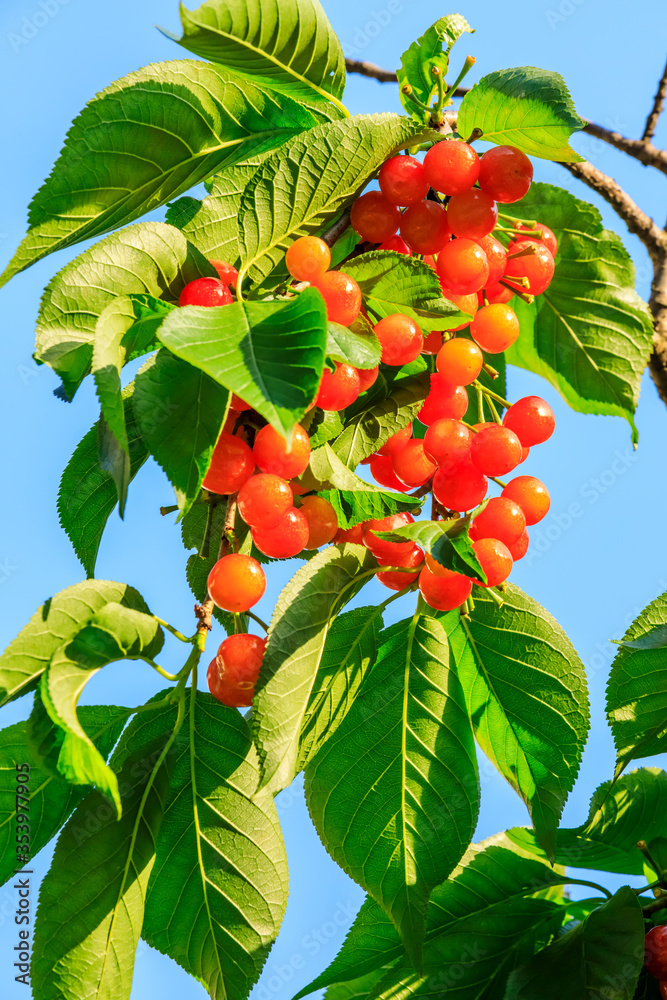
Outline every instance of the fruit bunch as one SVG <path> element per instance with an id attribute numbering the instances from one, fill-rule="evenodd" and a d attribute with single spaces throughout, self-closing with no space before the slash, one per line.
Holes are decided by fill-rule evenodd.
<path id="1" fill-rule="evenodd" d="M 424 335 L 414 317 L 397 312 L 374 319 L 363 307 L 361 289 L 352 277 L 332 267 L 328 243 L 316 236 L 299 237 L 285 253 L 290 280 L 284 292 L 291 297 L 310 285 L 321 292 L 329 321 L 349 327 L 363 314 L 380 344 L 382 367 L 399 368 L 425 356 L 430 369 L 430 389 L 416 420 L 399 430 L 365 461 L 376 484 L 395 493 L 432 494 L 433 518 L 464 524 L 487 583 L 447 568 L 415 542 L 400 536 L 391 541 L 385 533 L 403 530 L 415 520 L 405 512 L 340 529 L 333 505 L 300 482 L 310 463 L 310 439 L 305 429 L 297 424 L 289 442 L 236 395 L 202 486 L 210 493 L 228 497 L 249 530 L 254 547 L 270 559 L 285 559 L 332 542 L 362 544 L 378 559 L 377 579 L 396 592 L 417 585 L 427 605 L 442 612 L 467 607 L 473 586 L 500 587 L 529 546 L 528 529 L 549 511 L 550 497 L 543 483 L 527 474 L 500 480 L 526 460 L 532 447 L 546 441 L 554 433 L 554 414 L 545 400 L 531 395 L 511 404 L 478 381 L 483 370 L 493 378 L 497 374 L 483 358 L 507 350 L 519 336 L 519 321 L 509 302 L 515 294 L 528 300 L 544 291 L 553 277 L 556 240 L 549 227 L 500 216 L 498 204 L 515 202 L 529 191 L 533 168 L 525 154 L 511 147 L 495 147 L 479 157 L 470 144 L 454 138 L 433 144 L 422 161 L 411 155 L 395 155 L 379 170 L 379 190 L 362 194 L 351 208 L 351 224 L 363 242 L 360 249 L 419 255 L 437 273 L 443 296 L 472 318 L 457 329 Z M 210 691 L 227 704 L 250 704 L 264 649 L 264 642 L 246 633 L 225 639 L 209 669 Z M 225 550 L 211 570 L 208 581 L 209 596 L 218 607 L 232 613 L 246 613 L 265 594 L 266 580 L 262 565 L 251 555 Z M 362 369 L 339 362 L 325 367 L 313 406 L 325 411 L 343 411 L 374 384 L 380 368 Z M 237 273 L 230 264 L 212 260 L 220 277 L 199 278 L 183 288 L 180 305 L 221 306 L 232 302 Z M 491 421 L 465 422 L 470 403 L 469 390 L 476 393 L 478 415 L 487 407 Z M 500 495 L 487 499 L 490 480 L 500 487 Z"/>

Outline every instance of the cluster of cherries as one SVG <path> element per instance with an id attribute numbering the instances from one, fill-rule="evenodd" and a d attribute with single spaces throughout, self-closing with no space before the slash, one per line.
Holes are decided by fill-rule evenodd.
<path id="1" fill-rule="evenodd" d="M 667 1000 L 667 924 L 661 924 L 650 929 L 645 938 L 645 950 L 644 965 L 650 975 L 658 980 L 661 997 Z"/>
<path id="2" fill-rule="evenodd" d="M 452 138 L 432 146 L 422 162 L 410 155 L 395 156 L 384 164 L 379 175 L 380 190 L 363 194 L 351 208 L 351 223 L 367 248 L 420 256 L 437 273 L 444 296 L 473 318 L 454 331 L 424 334 L 413 317 L 396 312 L 374 323 L 383 365 L 402 367 L 424 354 L 437 355 L 429 392 L 415 424 L 396 432 L 367 462 L 375 482 L 396 492 L 432 492 L 439 513 L 447 517 L 473 511 L 485 501 L 490 478 L 502 485 L 502 495 L 489 499 L 470 524 L 470 538 L 488 582 L 484 584 L 447 569 L 412 541 L 389 541 L 376 534 L 408 525 L 414 519 L 406 512 L 340 530 L 334 508 L 325 498 L 310 493 L 297 481 L 310 464 L 310 439 L 298 424 L 289 442 L 268 424 L 257 430 L 258 414 L 242 415 L 251 408 L 236 395 L 202 486 L 211 493 L 236 497 L 238 512 L 249 527 L 254 546 L 267 556 L 281 560 L 335 541 L 364 544 L 379 561 L 378 580 L 397 592 L 417 582 L 425 602 L 442 612 L 461 607 L 471 595 L 473 583 L 490 588 L 502 584 L 528 548 L 528 527 L 544 518 L 551 502 L 545 485 L 531 476 L 519 475 L 507 483 L 498 481 L 527 458 L 530 448 L 547 440 L 554 431 L 554 413 L 545 401 L 532 395 L 510 405 L 476 382 L 485 365 L 483 354 L 504 352 L 519 336 L 519 322 L 508 301 L 516 294 L 528 300 L 544 291 L 553 276 L 556 238 L 547 226 L 511 220 L 511 226 L 498 226 L 498 203 L 512 203 L 525 195 L 533 178 L 529 158 L 512 147 L 495 147 L 480 157 L 469 144 Z M 330 270 L 331 252 L 324 240 L 307 235 L 293 242 L 285 256 L 294 294 L 309 285 L 318 289 L 325 300 L 328 320 L 350 327 L 363 313 L 361 291 L 355 279 L 339 270 Z M 245 633 L 227 637 L 209 668 L 209 690 L 227 705 L 250 705 L 266 641 Z M 231 551 L 215 563 L 208 578 L 209 595 L 217 606 L 234 614 L 248 611 L 263 596 L 267 582 L 261 565 L 251 556 Z M 362 369 L 338 362 L 333 370 L 325 367 L 313 406 L 332 411 L 344 410 L 375 382 L 380 368 Z M 228 262 L 212 261 L 220 277 L 199 278 L 183 288 L 180 305 L 219 306 L 231 303 L 238 273 Z M 469 405 L 467 385 L 483 391 L 495 421 L 469 424 L 462 420 Z M 494 399 L 507 409 L 501 422 L 494 406 Z M 469 324 L 469 335 L 456 336 Z"/>

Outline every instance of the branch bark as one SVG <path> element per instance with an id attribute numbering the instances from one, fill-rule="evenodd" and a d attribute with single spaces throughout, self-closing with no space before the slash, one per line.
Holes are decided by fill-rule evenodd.
<path id="1" fill-rule="evenodd" d="M 642 136 L 642 140 L 646 141 L 653 138 L 659 117 L 663 110 L 666 96 L 667 96 L 667 62 L 666 64 L 654 98 L 652 109 L 647 118 L 644 130 Z"/>

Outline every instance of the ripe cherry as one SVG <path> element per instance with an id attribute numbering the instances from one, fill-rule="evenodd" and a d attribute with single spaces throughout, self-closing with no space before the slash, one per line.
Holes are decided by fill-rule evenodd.
<path id="1" fill-rule="evenodd" d="M 396 432 L 378 449 L 377 454 L 385 456 L 386 455 L 392 456 L 400 451 L 406 446 L 412 435 L 412 425 L 410 422 L 407 426 Z"/>
<path id="2" fill-rule="evenodd" d="M 461 421 L 450 418 L 443 418 L 432 423 L 424 435 L 424 447 L 426 455 L 441 469 L 449 474 L 470 457 L 473 434 Z"/>
<path id="3" fill-rule="evenodd" d="M 472 588 L 472 581 L 463 575 L 440 567 L 436 573 L 431 570 L 434 560 L 429 560 L 427 554 L 427 565 L 422 569 L 419 579 L 419 589 L 426 603 L 435 610 L 450 611 L 461 606 L 470 595 Z"/>
<path id="4" fill-rule="evenodd" d="M 440 204 L 430 200 L 420 202 L 407 208 L 401 218 L 400 231 L 402 236 L 410 248 L 417 253 L 427 255 L 438 253 L 444 246 L 451 235 L 447 217 L 447 210 Z"/>
<path id="5" fill-rule="evenodd" d="M 472 318 L 476 313 L 479 305 L 477 292 L 464 295 L 454 293 L 448 290 L 444 296 L 455 305 L 463 312 L 469 314 Z M 471 320 L 468 320 L 459 326 L 453 328 L 448 332 L 453 333 L 466 328 L 470 325 Z"/>
<path id="6" fill-rule="evenodd" d="M 513 430 L 523 446 L 529 447 L 543 443 L 551 437 L 555 428 L 555 417 L 552 409 L 544 399 L 536 396 L 528 396 L 520 399 L 507 410 L 503 419 L 503 425 Z"/>
<path id="7" fill-rule="evenodd" d="M 513 247 L 513 253 L 518 253 L 531 247 L 534 248 L 531 254 L 518 257 L 508 257 L 505 274 L 511 284 L 513 279 L 524 278 L 528 279 L 528 286 L 522 289 L 535 296 L 544 292 L 553 278 L 555 266 L 552 254 L 544 244 L 522 237 Z"/>
<path id="8" fill-rule="evenodd" d="M 453 196 L 448 204 L 447 215 L 450 229 L 455 236 L 478 240 L 489 234 L 497 224 L 498 212 L 494 199 L 478 188 L 473 188 L 462 194 Z"/>
<path id="9" fill-rule="evenodd" d="M 431 479 L 436 470 L 436 466 L 425 453 L 423 440 L 417 438 L 409 441 L 405 447 L 392 456 L 393 469 L 398 478 L 407 485 L 411 487 L 418 487 L 423 485 Z"/>
<path id="10" fill-rule="evenodd" d="M 238 280 L 238 270 L 230 263 L 212 259 L 208 262 L 213 265 L 218 273 L 220 279 L 224 284 L 235 288 Z"/>
<path id="11" fill-rule="evenodd" d="M 331 260 L 330 248 L 323 240 L 315 236 L 303 236 L 292 243 L 286 252 L 285 261 L 287 269 L 291 276 L 298 281 L 316 281 L 323 276 L 330 266 Z"/>
<path id="12" fill-rule="evenodd" d="M 506 303 L 510 301 L 516 292 L 499 282 L 495 283 L 487 283 L 483 291 L 479 293 L 479 303 L 480 307 L 484 305 L 484 295 L 489 304 Z M 523 291 L 517 285 L 516 291 Z"/>
<path id="13" fill-rule="evenodd" d="M 351 222 L 352 226 L 362 239 L 374 243 L 381 243 L 388 239 L 396 233 L 401 222 L 401 214 L 396 205 L 387 200 L 380 191 L 370 191 L 358 198 L 351 210 Z"/>
<path id="14" fill-rule="evenodd" d="M 255 605 L 262 597 L 266 588 L 266 578 L 261 565 L 252 557 L 237 553 L 225 555 L 215 563 L 208 576 L 208 592 L 215 605 L 231 613 L 243 613 Z"/>
<path id="15" fill-rule="evenodd" d="M 329 321 L 339 323 L 344 326 L 349 326 L 358 316 L 361 309 L 361 291 L 356 281 L 349 276 L 339 271 L 328 271 L 313 283 L 322 295 L 325 301 Z"/>
<path id="16" fill-rule="evenodd" d="M 306 547 L 309 536 L 309 529 L 307 520 L 300 510 L 292 508 L 287 510 L 275 524 L 270 527 L 258 526 L 251 529 L 252 539 L 257 548 L 265 555 L 272 558 L 282 559 L 294 557 Z"/>
<path id="17" fill-rule="evenodd" d="M 525 556 L 529 546 L 529 535 L 527 529 L 524 529 L 523 533 L 516 542 L 507 546 L 514 562 L 518 561 Z"/>
<path id="18" fill-rule="evenodd" d="M 479 376 L 483 365 L 483 355 L 476 343 L 462 338 L 455 338 L 444 343 L 436 358 L 436 366 L 444 381 L 448 382 L 452 385 L 462 386 L 469 385 Z"/>
<path id="19" fill-rule="evenodd" d="M 476 507 L 484 500 L 488 487 L 487 477 L 483 474 L 471 462 L 466 461 L 452 473 L 447 473 L 442 470 L 438 470 L 433 479 L 433 494 L 435 498 L 444 508 L 455 511 L 469 511 Z"/>
<path id="20" fill-rule="evenodd" d="M 240 489 L 238 495 L 238 509 L 244 521 L 253 528 L 259 526 L 267 528 L 277 524 L 284 515 L 293 505 L 293 494 L 289 484 L 284 479 L 269 473 L 259 473 L 248 480 Z"/>
<path id="21" fill-rule="evenodd" d="M 363 536 L 364 524 L 360 523 L 348 529 L 339 529 L 333 539 L 334 543 L 338 544 L 351 543 L 360 545 L 363 544 Z"/>
<path id="22" fill-rule="evenodd" d="M 230 402 L 230 407 L 239 412 L 243 412 L 252 409 L 251 405 L 247 403 L 242 399 L 237 394 L 233 393 Z"/>
<path id="23" fill-rule="evenodd" d="M 486 255 L 489 268 L 489 275 L 487 281 L 487 285 L 493 285 L 497 283 L 503 275 L 505 271 L 508 251 L 503 246 L 493 235 L 490 234 L 477 241 L 484 251 Z"/>
<path id="24" fill-rule="evenodd" d="M 488 353 L 500 353 L 509 348 L 518 338 L 520 331 L 519 321 L 510 306 L 506 304 L 494 303 L 479 309 L 470 327 L 471 334 L 477 344 Z"/>
<path id="25" fill-rule="evenodd" d="M 430 355 L 437 355 L 443 344 L 443 334 L 433 330 L 424 337 L 424 344 L 422 353 Z"/>
<path id="26" fill-rule="evenodd" d="M 379 372 L 379 367 L 375 366 L 374 368 L 368 369 L 356 369 L 359 378 L 360 388 L 360 393 L 365 391 L 373 385 L 377 379 Z"/>
<path id="27" fill-rule="evenodd" d="M 408 540 L 391 541 L 379 538 L 374 532 L 385 532 L 404 527 L 414 522 L 414 518 L 409 513 L 401 512 L 380 519 L 376 519 L 365 523 L 363 529 L 363 543 L 376 558 L 381 565 L 404 565 L 399 561 L 418 548 L 415 542 Z"/>
<path id="28" fill-rule="evenodd" d="M 476 467 L 487 476 L 499 476 L 511 471 L 520 463 L 522 454 L 521 444 L 515 433 L 506 427 L 494 424 L 490 424 L 482 427 L 473 438 L 471 448 L 471 460 Z"/>
<path id="29" fill-rule="evenodd" d="M 229 707 L 236 708 L 251 706 L 255 688 L 266 646 L 266 640 L 246 633 L 230 635 L 220 646 L 217 655 L 210 663 L 207 674 L 209 691 L 217 700 Z"/>
<path id="30" fill-rule="evenodd" d="M 426 154 L 423 165 L 426 178 L 431 187 L 445 195 L 459 195 L 472 188 L 479 176 L 480 162 L 477 152 L 469 145 L 463 141 L 450 139 L 436 143 Z"/>
<path id="31" fill-rule="evenodd" d="M 378 179 L 381 192 L 387 200 L 394 205 L 407 206 L 425 199 L 429 189 L 429 183 L 426 177 L 423 164 L 414 157 L 407 155 L 398 155 L 385 162 L 380 170 Z"/>
<path id="32" fill-rule="evenodd" d="M 465 295 L 477 292 L 487 283 L 489 275 L 489 267 L 485 252 L 477 242 L 471 239 L 455 239 L 446 244 L 438 256 L 436 265 L 442 288 L 446 296 L 450 293 Z"/>
<path id="33" fill-rule="evenodd" d="M 291 479 L 302 474 L 308 466 L 311 451 L 309 438 L 303 427 L 297 424 L 293 429 L 291 445 L 289 447 L 286 439 L 270 425 L 268 424 L 257 433 L 253 449 L 254 460 L 263 473 L 272 473 L 285 479 Z"/>
<path id="34" fill-rule="evenodd" d="M 542 520 L 549 510 L 550 504 L 550 496 L 546 487 L 539 479 L 529 476 L 518 476 L 511 480 L 502 491 L 502 496 L 515 501 L 523 510 L 528 526 L 535 524 Z"/>
<path id="35" fill-rule="evenodd" d="M 550 228 L 541 222 L 537 222 L 534 226 L 520 221 L 516 221 L 516 228 L 525 232 L 527 237 L 532 241 L 544 244 L 550 251 L 555 259 L 558 247 L 558 242 L 556 236 Z M 516 241 L 512 241 L 508 247 L 508 253 L 514 250 Z M 533 235 L 538 232 L 542 232 L 542 236 Z"/>
<path id="36" fill-rule="evenodd" d="M 531 186 L 533 175 L 533 166 L 527 155 L 512 146 L 497 146 L 488 150 L 482 155 L 480 163 L 479 184 L 483 191 L 496 201 L 503 203 L 511 203 L 523 198 Z"/>
<path id="37" fill-rule="evenodd" d="M 667 980 L 667 925 L 661 924 L 650 929 L 645 937 L 644 965 L 650 975 L 661 981 Z"/>
<path id="38" fill-rule="evenodd" d="M 210 465 L 202 484 L 204 488 L 214 493 L 226 495 L 236 493 L 253 474 L 255 467 L 255 460 L 252 452 L 247 443 L 240 438 L 228 433 L 222 432 L 219 437 L 213 452 Z"/>
<path id="39" fill-rule="evenodd" d="M 373 478 L 378 484 L 389 490 L 397 492 L 409 492 L 410 487 L 399 480 L 394 471 L 391 456 L 386 456 L 376 455 L 371 458 L 369 465 L 370 471 Z"/>
<path id="40" fill-rule="evenodd" d="M 412 256 L 412 251 L 403 238 L 397 234 L 384 241 L 378 248 L 378 250 L 393 251 L 408 256 Z"/>
<path id="41" fill-rule="evenodd" d="M 376 574 L 378 580 L 390 589 L 400 591 L 414 583 L 419 578 L 419 572 L 414 573 L 383 571 Z M 419 547 L 415 546 L 415 549 L 407 555 L 403 555 L 399 560 L 394 562 L 394 565 L 409 568 L 416 568 L 421 566 L 424 560 L 424 553 Z"/>
<path id="42" fill-rule="evenodd" d="M 470 530 L 470 537 L 474 540 L 490 537 L 498 539 L 510 548 L 518 542 L 526 529 L 526 521 L 524 513 L 516 502 L 502 496 L 490 499 L 484 509 L 474 518 Z"/>
<path id="43" fill-rule="evenodd" d="M 449 417 L 459 420 L 464 416 L 469 404 L 467 392 L 463 386 L 452 384 L 438 372 L 430 376 L 430 390 L 422 407 L 418 414 L 419 421 L 428 426 L 436 420 Z"/>
<path id="44" fill-rule="evenodd" d="M 487 578 L 486 584 L 476 581 L 478 586 L 487 587 L 496 586 L 505 581 L 510 574 L 513 566 L 513 561 L 508 548 L 502 541 L 494 538 L 483 538 L 473 542 L 473 548 Z"/>
<path id="45" fill-rule="evenodd" d="M 233 299 L 228 287 L 219 278 L 209 277 L 204 277 L 193 280 L 184 286 L 179 298 L 179 306 L 200 306 L 213 307 L 222 306 L 232 303 Z"/>
<path id="46" fill-rule="evenodd" d="M 307 521 L 309 531 L 307 544 L 303 548 L 310 549 L 316 549 L 332 541 L 337 533 L 338 529 L 338 522 L 335 510 L 327 500 L 321 497 L 313 495 L 305 498 L 300 509 L 301 513 Z"/>
<path id="47" fill-rule="evenodd" d="M 326 366 L 323 371 L 322 378 L 315 404 L 324 410 L 333 411 L 342 410 L 356 400 L 360 393 L 360 379 L 358 370 L 349 364 L 336 364 L 336 370 L 332 373 Z"/>
<path id="48" fill-rule="evenodd" d="M 423 347 L 423 335 L 417 323 L 409 316 L 397 312 L 383 318 L 376 324 L 374 331 L 382 347 L 382 362 L 389 365 L 398 366 L 410 363 L 418 357 Z"/>

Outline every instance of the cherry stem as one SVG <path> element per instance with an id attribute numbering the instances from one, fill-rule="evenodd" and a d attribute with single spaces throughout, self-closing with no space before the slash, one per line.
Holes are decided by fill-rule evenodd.
<path id="1" fill-rule="evenodd" d="M 643 887 L 633 889 L 636 895 L 640 895 L 649 890 L 657 888 L 663 888 L 665 884 L 664 879 L 659 879 Z"/>
<path id="2" fill-rule="evenodd" d="M 527 220 L 518 218 L 499 212 L 497 217 L 509 222 L 513 226 L 523 225 L 531 229 L 535 229 L 537 225 L 537 220 Z"/>
<path id="3" fill-rule="evenodd" d="M 443 75 L 439 67 L 435 66 L 430 70 L 436 80 L 437 90 L 437 102 L 433 114 L 433 121 L 438 125 L 442 124 L 443 118 L 442 113 L 446 98 Z"/>
<path id="4" fill-rule="evenodd" d="M 533 256 L 537 251 L 536 244 L 530 244 L 521 250 L 507 255 L 507 260 L 517 259 L 522 257 Z"/>
<path id="5" fill-rule="evenodd" d="M 484 386 L 476 380 L 472 384 L 476 389 L 480 390 L 484 395 L 488 396 L 492 399 L 501 404 L 504 408 L 509 409 L 512 404 L 496 393 Z"/>
<path id="6" fill-rule="evenodd" d="M 499 377 L 499 372 L 489 364 L 484 364 L 482 369 L 491 379 L 495 379 Z"/>
<path id="7" fill-rule="evenodd" d="M 444 95 L 443 104 L 438 108 L 452 103 L 451 97 L 459 85 L 468 73 L 476 61 L 475 57 L 468 55 L 460 72 L 453 84 L 449 87 Z M 474 130 L 480 132 L 481 136 L 481 130 Z"/>
<path id="8" fill-rule="evenodd" d="M 490 476 L 489 477 L 490 479 L 502 488 L 506 488 L 507 484 L 507 483 L 496 477 Z"/>
<path id="9" fill-rule="evenodd" d="M 431 109 L 418 98 L 414 94 L 411 85 L 407 84 L 401 88 L 401 92 L 412 102 L 422 110 L 428 112 L 430 115 Z"/>
<path id="10" fill-rule="evenodd" d="M 499 283 L 511 291 L 525 302 L 528 304 L 533 304 L 535 297 L 534 295 L 528 294 L 518 289 L 503 278 L 501 278 Z M 519 279 L 511 279 L 515 281 Z"/>
<path id="11" fill-rule="evenodd" d="M 487 395 L 487 404 L 491 412 L 492 417 L 495 423 L 501 425 L 502 421 L 494 404 L 492 399 Z"/>
<path id="12" fill-rule="evenodd" d="M 657 875 L 661 875 L 662 869 L 656 862 L 651 853 L 645 840 L 641 839 L 636 844 L 637 849 L 642 853 L 648 863 L 654 870 Z"/>
<path id="13" fill-rule="evenodd" d="M 190 637 L 184 636 L 181 632 L 159 617 L 155 615 L 153 615 L 156 621 L 164 628 L 177 638 L 183 642 L 190 644 L 194 641 L 194 636 Z"/>
<path id="14" fill-rule="evenodd" d="M 164 506 L 160 507 L 160 515 L 165 516 L 179 509 L 178 505 L 172 505 L 168 506 Z"/>
<path id="15" fill-rule="evenodd" d="M 154 670 L 167 680 L 171 682 L 175 682 L 179 679 L 178 675 L 174 675 L 168 672 L 161 667 L 156 662 L 149 658 L 145 658 L 145 662 L 149 664 Z"/>
<path id="16" fill-rule="evenodd" d="M 269 628 L 267 624 L 260 618 L 251 611 L 246 611 L 246 615 L 253 620 L 262 627 L 264 631 L 268 633 Z"/>
<path id="17" fill-rule="evenodd" d="M 487 588 L 486 591 L 496 604 L 498 608 L 502 607 L 504 603 L 504 598 L 500 595 L 495 592 L 493 588 Z"/>

